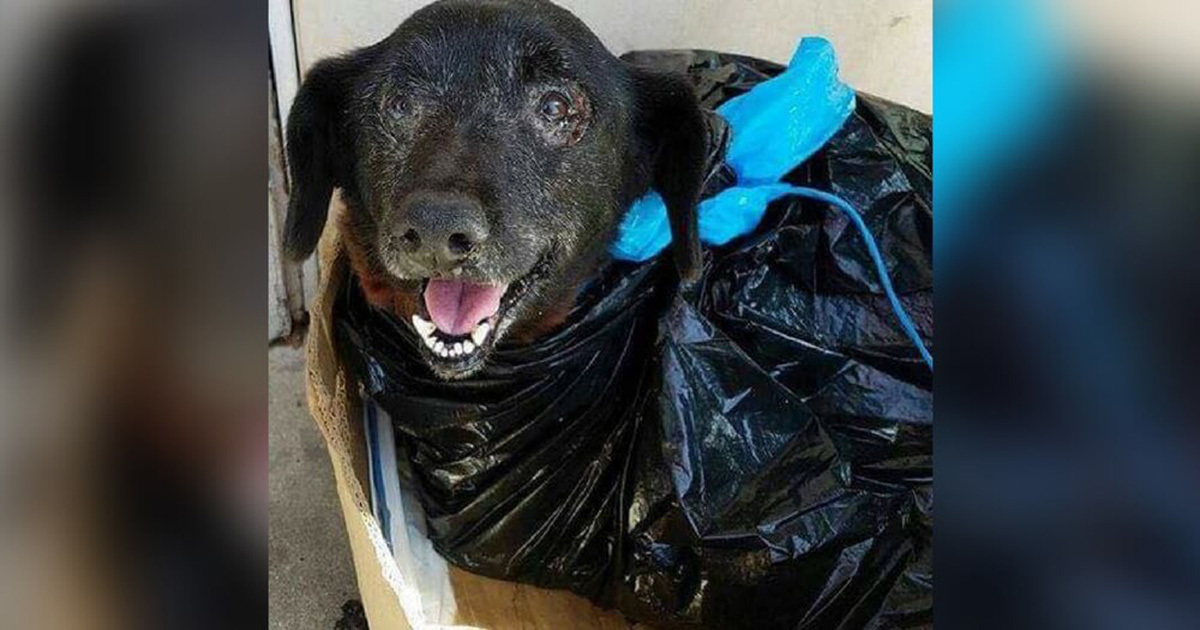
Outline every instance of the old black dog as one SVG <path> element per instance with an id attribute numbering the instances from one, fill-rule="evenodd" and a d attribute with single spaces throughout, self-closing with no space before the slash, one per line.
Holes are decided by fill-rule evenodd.
<path id="1" fill-rule="evenodd" d="M 349 210 L 343 230 L 352 265 L 369 300 L 411 322 L 424 341 L 424 358 L 442 379 L 464 378 L 478 371 L 499 339 L 533 339 L 562 323 L 580 285 L 600 266 L 626 207 L 653 186 L 667 201 L 675 265 L 684 279 L 695 275 L 700 261 L 695 212 L 706 152 L 703 116 L 686 78 L 637 68 L 614 57 L 578 18 L 545 0 L 441 0 L 417 12 L 382 42 L 318 64 L 308 74 L 292 109 L 287 134 L 293 193 L 286 225 L 286 247 L 296 258 L 310 255 L 323 228 L 331 194 L 338 187 Z"/>

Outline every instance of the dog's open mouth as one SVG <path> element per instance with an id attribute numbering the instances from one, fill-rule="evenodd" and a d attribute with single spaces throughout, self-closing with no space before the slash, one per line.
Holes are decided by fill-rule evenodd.
<path id="1" fill-rule="evenodd" d="M 431 366 L 444 377 L 462 377 L 472 373 L 481 366 L 483 358 L 509 323 L 508 319 L 536 281 L 544 275 L 546 263 L 544 259 L 524 276 L 510 283 L 483 283 L 453 278 L 431 278 L 425 281 L 422 292 L 421 308 L 412 317 L 413 326 L 425 346 Z"/>
<path id="2" fill-rule="evenodd" d="M 420 314 L 414 314 L 412 319 L 414 327 L 430 352 L 441 360 L 466 363 L 491 340 L 493 332 L 497 327 L 502 299 L 508 290 L 509 284 L 496 285 L 478 284 L 461 280 L 447 279 L 431 279 L 426 282 L 423 294 L 423 300 L 428 320 Z"/>

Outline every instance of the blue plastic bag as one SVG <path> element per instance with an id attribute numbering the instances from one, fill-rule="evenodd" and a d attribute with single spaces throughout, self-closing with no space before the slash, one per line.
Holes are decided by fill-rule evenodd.
<path id="1" fill-rule="evenodd" d="M 774 184 L 824 145 L 843 125 L 855 108 L 855 92 L 838 79 L 836 56 L 830 43 L 824 38 L 803 38 L 784 73 L 725 103 L 717 111 L 730 125 L 731 139 L 724 158 L 737 177 L 737 184 L 702 202 L 699 207 L 700 240 L 708 245 L 722 245 L 737 237 L 751 232 L 759 223 L 769 202 L 788 193 Z M 664 201 L 657 192 L 652 191 L 631 205 L 610 251 L 615 259 L 639 262 L 653 258 L 671 242 Z"/>

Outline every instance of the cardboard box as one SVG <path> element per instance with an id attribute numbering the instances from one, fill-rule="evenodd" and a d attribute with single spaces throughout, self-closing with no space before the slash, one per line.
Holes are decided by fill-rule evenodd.
<path id="1" fill-rule="evenodd" d="M 412 574 L 426 564 L 406 555 L 412 551 L 398 543 L 394 555 L 368 502 L 368 466 L 358 382 L 338 361 L 331 319 L 332 306 L 347 277 L 348 264 L 337 228 L 344 207 L 336 200 L 318 250 L 321 272 L 318 290 L 310 308 L 310 322 L 306 345 L 308 406 L 326 441 L 353 558 L 361 598 L 370 626 L 375 630 L 392 630 L 460 627 L 541 629 L 588 628 L 621 629 L 632 627 L 618 612 L 605 610 L 570 592 L 549 590 L 477 576 L 451 566 L 444 577 Z M 431 589 L 428 584 L 449 584 L 449 588 Z"/>

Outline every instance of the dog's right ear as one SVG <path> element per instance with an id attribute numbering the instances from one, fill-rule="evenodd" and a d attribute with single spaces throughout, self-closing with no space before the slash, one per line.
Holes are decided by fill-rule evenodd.
<path id="1" fill-rule="evenodd" d="M 353 170 L 353 152 L 345 122 L 347 101 L 350 97 L 353 79 L 360 69 L 362 63 L 361 54 L 324 60 L 315 65 L 308 74 L 293 103 L 287 125 L 287 154 L 291 186 L 291 191 L 284 231 L 284 249 L 289 256 L 297 260 L 305 259 L 313 252 L 323 230 L 333 189 L 346 186 L 351 181 Z"/>

